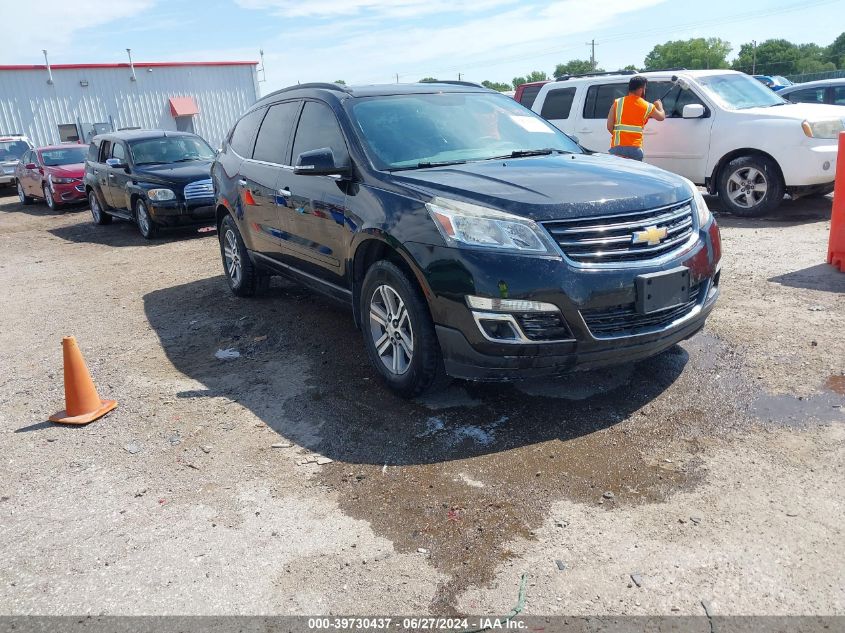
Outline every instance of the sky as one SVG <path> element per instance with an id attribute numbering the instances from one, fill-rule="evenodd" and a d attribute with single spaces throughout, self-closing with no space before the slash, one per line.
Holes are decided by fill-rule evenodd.
<path id="1" fill-rule="evenodd" d="M 196 61 L 259 60 L 259 50 L 264 50 L 265 74 L 259 73 L 262 93 L 299 82 L 344 80 L 349 84 L 396 82 L 412 82 L 431 75 L 440 79 L 490 80 L 506 82 L 537 69 L 551 74 L 556 64 L 575 58 L 589 59 L 588 41 L 595 40 L 597 65 L 610 69 L 641 64 L 652 47 L 668 40 L 695 37 L 719 37 L 732 43 L 734 56 L 744 42 L 777 38 L 827 45 L 845 29 L 845 0 L 714 0 L 691 2 L 684 0 L 368 0 L 74 0 L 39 0 L 37 12 L 28 3 L 3 0 L 3 21 L 6 26 L 0 48 L 0 64 L 43 64 L 42 48 L 48 50 L 51 64 L 126 61 L 126 48 L 131 48 L 134 61 Z"/>

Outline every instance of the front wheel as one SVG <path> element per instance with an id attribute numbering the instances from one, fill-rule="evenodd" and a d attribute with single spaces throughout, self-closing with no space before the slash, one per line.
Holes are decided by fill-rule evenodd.
<path id="1" fill-rule="evenodd" d="M 140 198 L 136 201 L 135 208 L 135 218 L 139 231 L 144 238 L 149 240 L 155 238 L 158 232 L 158 227 L 151 218 L 146 204 L 144 200 Z"/>
<path id="2" fill-rule="evenodd" d="M 22 205 L 30 205 L 33 201 L 33 197 L 27 196 L 22 185 L 20 181 L 17 181 L 16 185 L 18 194 L 19 200 Z"/>
<path id="3" fill-rule="evenodd" d="M 439 346 L 431 317 L 423 296 L 412 279 L 396 265 L 387 261 L 378 261 L 369 269 L 362 285 L 360 305 L 360 316 L 367 352 L 371 362 L 390 388 L 403 397 L 414 397 L 424 392 L 445 375 Z"/>
<path id="4" fill-rule="evenodd" d="M 55 211 L 59 206 L 54 199 L 52 191 L 49 185 L 44 185 L 43 189 L 44 199 L 49 209 Z"/>
<path id="5" fill-rule="evenodd" d="M 718 183 L 718 191 L 720 199 L 730 212 L 740 217 L 759 217 L 776 209 L 783 201 L 785 185 L 775 162 L 763 156 L 744 156 L 730 161 L 721 171 Z"/>

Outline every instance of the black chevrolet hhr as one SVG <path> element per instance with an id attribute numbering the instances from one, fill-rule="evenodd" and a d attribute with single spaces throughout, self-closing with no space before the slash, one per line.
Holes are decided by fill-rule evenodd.
<path id="1" fill-rule="evenodd" d="M 652 356 L 699 332 L 719 295 L 720 232 L 697 188 L 686 179 L 644 164 L 607 155 L 590 155 L 570 138 L 510 98 L 472 84 L 448 83 L 351 87 L 328 84 L 305 84 L 276 91 L 256 103 L 233 127 L 212 167 L 221 255 L 228 284 L 237 296 L 252 295 L 273 275 L 285 275 L 349 304 L 373 365 L 390 387 L 406 397 L 420 394 L 442 374 L 479 381 L 520 379 L 621 363 Z"/>
<path id="2" fill-rule="evenodd" d="M 94 223 L 100 225 L 109 224 L 114 216 L 135 222 L 144 238 L 151 239 L 164 227 L 213 225 L 215 217 L 215 205 L 210 173 L 214 152 L 201 137 L 188 133 L 158 130 L 128 130 L 96 136 L 91 143 L 85 165 L 84 184 Z"/>

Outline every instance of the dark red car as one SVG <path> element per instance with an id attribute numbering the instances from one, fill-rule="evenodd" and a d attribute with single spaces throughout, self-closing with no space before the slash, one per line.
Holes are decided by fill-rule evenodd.
<path id="1" fill-rule="evenodd" d="M 24 154 L 17 166 L 15 174 L 18 195 L 22 204 L 31 204 L 35 198 L 43 199 L 52 210 L 66 204 L 86 202 L 87 198 L 82 181 L 84 173 L 84 164 L 88 150 L 87 146 L 79 144 L 65 144 L 31 149 Z"/>

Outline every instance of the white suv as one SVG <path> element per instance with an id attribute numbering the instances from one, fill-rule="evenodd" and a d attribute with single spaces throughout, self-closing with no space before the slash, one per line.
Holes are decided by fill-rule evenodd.
<path id="1" fill-rule="evenodd" d="M 19 134 L 6 135 L 0 134 L 0 185 L 11 184 L 15 181 L 15 169 L 21 157 L 27 151 L 34 147 L 27 137 Z"/>
<path id="2" fill-rule="evenodd" d="M 665 122 L 651 121 L 646 127 L 644 141 L 645 161 L 683 176 L 719 195 L 734 214 L 745 216 L 757 216 L 777 208 L 786 192 L 794 197 L 829 193 L 833 188 L 836 166 L 838 133 L 845 130 L 845 108 L 827 105 L 789 103 L 759 82 L 742 73 L 725 70 L 693 71 L 677 70 L 640 73 L 649 79 L 646 97 L 650 102 L 662 97 L 667 116 Z M 606 152 L 610 145 L 610 135 L 606 128 L 606 117 L 614 99 L 627 94 L 628 74 L 604 74 L 560 79 L 543 86 L 531 108 L 592 152 Z"/>

